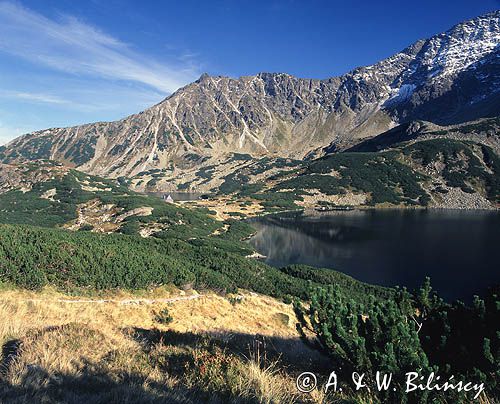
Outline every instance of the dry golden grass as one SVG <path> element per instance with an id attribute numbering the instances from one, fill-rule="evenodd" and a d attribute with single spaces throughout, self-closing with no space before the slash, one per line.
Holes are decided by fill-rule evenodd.
<path id="1" fill-rule="evenodd" d="M 182 203 L 189 206 L 194 206 L 207 208 L 215 212 L 214 218 L 218 220 L 222 221 L 232 218 L 231 214 L 240 214 L 247 217 L 251 217 L 264 213 L 264 208 L 260 202 L 260 201 L 250 198 L 242 198 L 235 202 L 230 196 L 220 196 L 219 197 L 206 200 L 199 200 L 186 202 Z M 243 202 L 248 203 L 244 206 L 240 206 Z"/>
<path id="2" fill-rule="evenodd" d="M 145 328 L 160 327 L 154 320 L 154 314 L 164 307 L 168 308 L 174 320 L 167 328 L 179 332 L 245 333 L 295 338 L 297 334 L 295 328 L 296 319 L 292 307 L 271 298 L 253 293 L 244 293 L 238 303 L 231 303 L 228 298 L 214 294 L 204 294 L 193 300 L 181 300 L 170 302 L 164 302 L 160 299 L 183 298 L 196 293 L 161 289 L 137 296 L 118 292 L 104 298 L 113 302 L 98 303 L 102 297 L 88 298 L 90 297 L 67 296 L 50 289 L 45 289 L 42 293 L 14 290 L 0 291 L 0 339 L 7 335 L 15 337 L 24 334 L 27 330 L 76 322 L 96 327 L 108 336 L 117 338 L 116 328 L 139 327 Z M 147 299 L 154 301 L 149 305 Z M 143 298 L 147 303 L 142 303 Z"/>
<path id="3" fill-rule="evenodd" d="M 225 402 L 256 402 L 267 403 L 324 402 L 322 395 L 302 396 L 296 391 L 293 370 L 283 370 L 305 362 L 300 356 L 310 357 L 310 351 L 298 338 L 294 327 L 295 317 L 291 307 L 268 297 L 245 292 L 239 300 L 211 294 L 197 296 L 176 290 L 161 289 L 134 295 L 118 292 L 108 294 L 104 303 L 102 297 L 67 296 L 50 289 L 38 293 L 15 290 L 0 291 L 0 342 L 3 348 L 0 372 L 0 402 L 38 402 Z M 174 320 L 168 324 L 157 323 L 157 313 L 166 308 Z M 165 302 L 169 298 L 192 299 Z M 274 353 L 267 358 L 267 351 Z"/>
<path id="4" fill-rule="evenodd" d="M 202 295 L 164 288 L 133 294 L 114 292 L 101 296 L 67 296 L 50 289 L 38 293 L 15 290 L 0 290 L 0 403 L 187 403 L 342 403 L 377 403 L 368 393 L 354 393 L 350 390 L 327 397 L 318 389 L 309 395 L 297 393 L 295 377 L 303 371 L 318 370 L 326 378 L 330 363 L 316 352 L 309 349 L 298 337 L 294 327 L 296 319 L 291 307 L 271 298 L 246 292 L 238 299 L 220 296 L 212 293 Z M 158 322 L 158 315 L 166 309 L 172 321 L 166 324 Z M 488 404 L 494 403 L 483 395 L 478 402 Z M 164 299 L 182 299 L 168 302 Z M 355 402 L 348 399 L 355 395 Z"/>

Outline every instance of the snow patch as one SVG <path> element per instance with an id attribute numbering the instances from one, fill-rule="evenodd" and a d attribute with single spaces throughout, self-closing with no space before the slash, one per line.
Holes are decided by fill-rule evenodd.
<path id="1" fill-rule="evenodd" d="M 384 104 L 385 106 L 403 102 L 409 99 L 415 90 L 416 89 L 416 85 L 412 84 L 404 84 L 398 88 L 394 89 L 391 89 L 391 94 L 389 98 Z"/>

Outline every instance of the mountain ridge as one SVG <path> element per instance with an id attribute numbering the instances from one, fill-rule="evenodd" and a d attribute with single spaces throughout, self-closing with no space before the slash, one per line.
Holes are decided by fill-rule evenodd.
<path id="1" fill-rule="evenodd" d="M 154 106 L 118 121 L 93 123 L 66 128 L 54 128 L 30 133 L 14 140 L 0 150 L 0 159 L 5 162 L 45 158 L 60 161 L 89 173 L 113 177 L 131 176 L 147 169 L 160 168 L 172 169 L 201 163 L 205 158 L 234 152 L 300 158 L 323 155 L 326 151 L 345 150 L 368 138 L 378 135 L 400 124 L 416 119 L 426 120 L 439 124 L 451 124 L 500 114 L 500 11 L 495 11 L 458 24 L 449 30 L 425 40 L 419 40 L 398 53 L 370 66 L 359 67 L 341 76 L 319 79 L 303 79 L 284 73 L 262 73 L 234 78 L 204 74 L 197 80 L 181 88 Z"/>

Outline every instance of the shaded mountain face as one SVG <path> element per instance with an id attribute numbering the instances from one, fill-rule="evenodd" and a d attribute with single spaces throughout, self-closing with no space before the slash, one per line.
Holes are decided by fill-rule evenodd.
<path id="1" fill-rule="evenodd" d="M 399 53 L 374 65 L 356 69 L 342 76 L 323 80 L 296 78 L 287 74 L 262 73 L 237 79 L 202 75 L 199 80 L 180 89 L 160 103 L 140 113 L 115 122 L 88 124 L 69 128 L 44 130 L 24 135 L 0 149 L 0 159 L 6 163 L 26 159 L 53 159 L 78 168 L 89 173 L 114 177 L 131 176 L 143 171 L 158 168 L 174 169 L 198 165 L 206 159 L 234 152 L 302 158 L 324 154 L 325 150 L 344 150 L 368 138 L 384 132 L 397 125 L 417 119 L 448 125 L 500 114 L 500 11 L 496 11 L 457 25 L 448 31 L 426 40 L 421 40 Z"/>
<path id="2" fill-rule="evenodd" d="M 400 146 L 401 143 L 410 143 L 432 139 L 451 139 L 465 141 L 470 141 L 489 146 L 498 155 L 500 155 L 500 117 L 486 118 L 448 126 L 441 126 L 423 121 L 413 121 L 399 125 L 381 134 L 358 143 L 346 151 L 363 152 L 374 152 Z"/>

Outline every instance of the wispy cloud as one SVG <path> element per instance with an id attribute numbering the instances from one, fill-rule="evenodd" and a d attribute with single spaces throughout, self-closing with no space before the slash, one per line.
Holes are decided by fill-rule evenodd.
<path id="1" fill-rule="evenodd" d="M 163 93 L 170 93 L 198 76 L 199 72 L 195 71 L 191 62 L 177 60 L 170 63 L 160 63 L 138 52 L 118 39 L 102 31 L 71 16 L 62 16 L 59 20 L 51 19 L 15 3 L 0 2 L 0 50 L 52 69 L 78 75 L 86 75 L 107 79 L 132 81 L 149 86 Z"/>
<path id="2" fill-rule="evenodd" d="M 5 90 L 0 90 L 0 97 L 3 98 L 15 99 L 20 100 L 37 103 L 52 104 L 64 105 L 65 104 L 71 104 L 70 101 L 54 95 L 49 94 L 26 92 L 13 91 Z"/>

